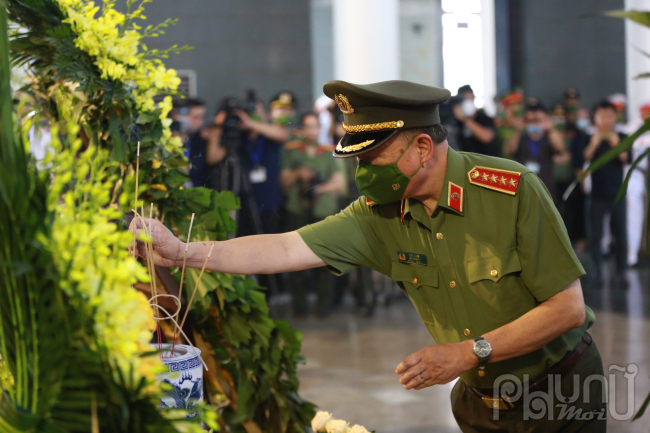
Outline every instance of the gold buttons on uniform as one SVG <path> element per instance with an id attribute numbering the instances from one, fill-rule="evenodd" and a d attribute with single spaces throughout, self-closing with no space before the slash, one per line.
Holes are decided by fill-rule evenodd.
<path id="1" fill-rule="evenodd" d="M 451 281 L 449 285 L 451 288 L 455 288 L 456 287 L 456 283 L 455 281 Z"/>
<path id="2" fill-rule="evenodd" d="M 498 271 L 494 269 L 494 271 L 493 269 L 490 273 L 490 275 L 493 277 L 497 277 L 498 273 Z"/>
<path id="3" fill-rule="evenodd" d="M 412 281 L 413 281 L 413 284 L 417 284 L 418 282 L 418 280 L 415 276 Z"/>
<path id="4" fill-rule="evenodd" d="M 436 236 L 437 239 L 439 240 L 443 239 L 443 234 L 441 233 L 437 233 Z"/>
<path id="5" fill-rule="evenodd" d="M 485 376 L 485 371 L 483 370 L 479 370 L 478 375 L 481 377 Z M 498 402 L 495 402 L 495 406 L 498 407 Z"/>
<path id="6" fill-rule="evenodd" d="M 469 329 L 465 329 L 464 331 L 464 335 L 467 336 L 471 335 L 470 334 L 470 330 Z"/>

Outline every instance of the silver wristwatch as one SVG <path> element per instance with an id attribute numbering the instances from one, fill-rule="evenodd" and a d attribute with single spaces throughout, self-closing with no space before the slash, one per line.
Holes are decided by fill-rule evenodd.
<path id="1" fill-rule="evenodd" d="M 474 339 L 473 350 L 474 355 L 478 358 L 479 362 L 478 366 L 479 368 L 479 375 L 484 377 L 485 373 L 485 367 L 489 361 L 492 353 L 492 348 L 489 342 L 483 337 L 478 337 Z"/>

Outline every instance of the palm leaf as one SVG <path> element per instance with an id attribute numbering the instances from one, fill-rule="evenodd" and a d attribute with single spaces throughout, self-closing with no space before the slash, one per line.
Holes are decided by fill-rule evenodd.
<path id="1" fill-rule="evenodd" d="M 603 15 L 617 18 L 630 19 L 630 20 L 647 27 L 650 27 L 650 12 L 645 11 L 631 10 L 614 10 L 612 11 L 604 12 Z"/>

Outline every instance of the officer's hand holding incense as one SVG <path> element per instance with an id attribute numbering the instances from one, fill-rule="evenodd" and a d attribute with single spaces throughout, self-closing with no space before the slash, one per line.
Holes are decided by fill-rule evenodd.
<path id="1" fill-rule="evenodd" d="M 296 231 L 280 234 L 249 236 L 215 243 L 214 250 L 206 267 L 209 270 L 237 274 L 263 274 L 289 272 L 325 266 L 324 262 L 315 255 Z M 182 266 L 185 248 L 185 244 L 175 237 L 169 229 L 158 220 L 145 218 L 136 218 L 132 223 L 132 229 L 141 230 L 143 223 L 150 227 L 153 240 L 154 261 L 156 265 L 165 267 Z M 186 266 L 201 269 L 213 242 L 189 242 Z M 142 242 L 137 241 L 137 251 L 139 256 L 146 257 L 146 251 Z"/>

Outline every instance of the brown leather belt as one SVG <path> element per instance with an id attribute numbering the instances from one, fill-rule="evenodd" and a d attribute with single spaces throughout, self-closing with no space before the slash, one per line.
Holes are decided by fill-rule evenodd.
<path id="1" fill-rule="evenodd" d="M 555 375 L 563 376 L 569 373 L 576 365 L 585 351 L 592 344 L 592 337 L 586 332 L 573 349 L 565 355 L 563 359 L 541 374 L 538 379 L 526 385 L 528 394 L 538 391 L 548 390 L 548 385 L 549 379 Z M 517 402 L 513 402 L 507 396 L 493 397 L 500 394 L 499 390 L 489 389 L 480 389 L 467 385 L 469 389 L 482 398 L 486 405 L 493 409 L 507 410 L 516 407 Z"/>

